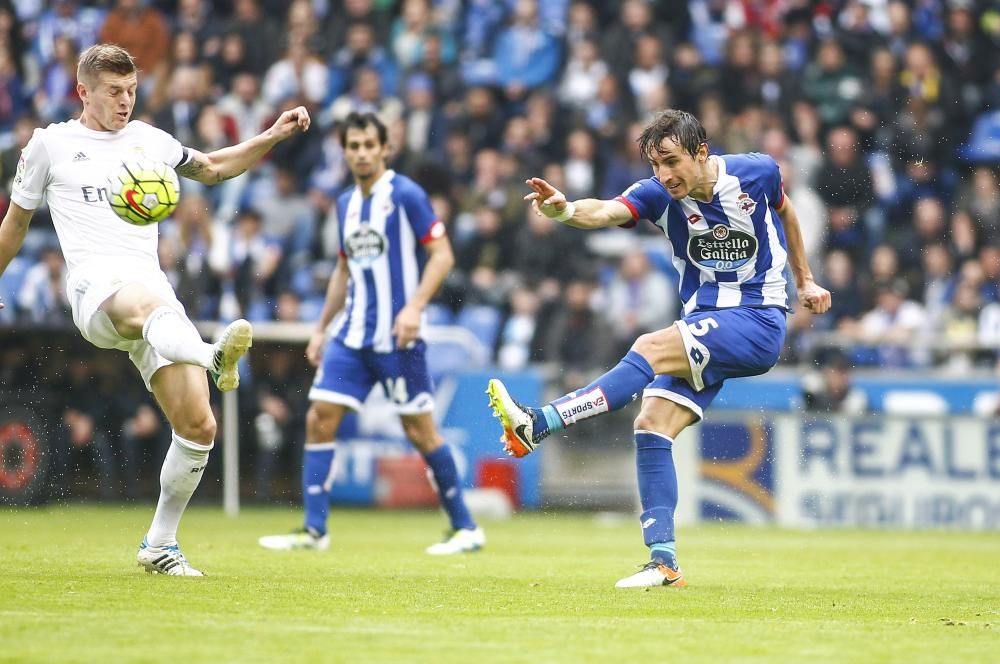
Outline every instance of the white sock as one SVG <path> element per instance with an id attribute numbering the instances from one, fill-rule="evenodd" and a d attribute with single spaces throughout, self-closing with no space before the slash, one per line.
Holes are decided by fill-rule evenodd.
<path id="1" fill-rule="evenodd" d="M 189 500 L 202 478 L 212 446 L 206 446 L 182 438 L 174 432 L 172 437 L 172 441 L 162 465 L 160 477 L 161 491 L 154 518 L 147 535 L 147 541 L 153 548 L 177 544 L 176 535 L 180 520 Z"/>
<path id="2" fill-rule="evenodd" d="M 201 366 L 207 369 L 212 369 L 215 350 L 215 345 L 203 341 L 196 328 L 187 318 L 171 307 L 163 305 L 153 310 L 144 322 L 142 334 L 144 339 L 163 357 L 175 363 L 191 364 Z"/>

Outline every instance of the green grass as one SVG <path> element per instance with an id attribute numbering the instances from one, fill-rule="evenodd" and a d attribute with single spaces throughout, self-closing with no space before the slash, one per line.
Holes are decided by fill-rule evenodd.
<path id="1" fill-rule="evenodd" d="M 335 541 L 329 552 L 267 552 L 256 547 L 257 535 L 288 530 L 300 517 L 293 510 L 247 510 L 236 520 L 210 508 L 191 509 L 180 532 L 189 559 L 211 575 L 203 580 L 148 576 L 135 566 L 134 550 L 151 516 L 152 506 L 0 509 L 0 661 L 118 662 L 123 661 L 223 662 L 486 662 L 815 661 L 994 661 L 1000 649 L 1000 535 L 982 534 L 833 531 L 802 533 L 724 525 L 681 530 L 681 561 L 690 585 L 684 589 L 615 590 L 614 580 L 634 570 L 645 554 L 635 519 L 599 522 L 589 515 L 542 514 L 486 523 L 489 542 L 483 553 L 436 560 L 421 553 L 444 526 L 439 514 L 336 511 L 331 522 Z"/>

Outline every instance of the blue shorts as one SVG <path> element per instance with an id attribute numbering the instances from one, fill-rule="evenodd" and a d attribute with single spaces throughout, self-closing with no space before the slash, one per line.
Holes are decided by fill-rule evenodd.
<path id="1" fill-rule="evenodd" d="M 376 383 L 381 385 L 388 399 L 394 404 L 400 415 L 407 415 L 431 412 L 434 408 L 433 387 L 425 359 L 426 345 L 422 340 L 417 342 L 410 348 L 381 354 L 370 349 L 350 349 L 337 340 L 331 340 L 328 344 L 309 393 L 309 400 L 340 404 L 357 411 L 361 409 L 363 403 Z"/>
<path id="2" fill-rule="evenodd" d="M 658 397 L 670 400 L 686 407 L 702 420 L 705 408 L 713 401 L 726 379 L 763 374 L 770 370 L 777 361 L 783 344 L 786 327 L 786 312 L 779 308 L 734 307 L 728 309 L 697 311 L 684 317 L 676 322 L 685 345 L 692 372 L 692 381 L 668 375 L 657 375 L 644 391 L 643 397 Z"/>

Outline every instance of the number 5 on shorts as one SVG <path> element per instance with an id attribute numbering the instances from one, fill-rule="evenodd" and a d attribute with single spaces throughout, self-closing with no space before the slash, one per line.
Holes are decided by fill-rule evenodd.
<path id="1" fill-rule="evenodd" d="M 693 335 L 697 337 L 705 336 L 712 328 L 718 328 L 719 325 L 715 319 L 711 317 L 707 317 L 702 319 L 693 325 L 689 325 L 688 328 Z"/>

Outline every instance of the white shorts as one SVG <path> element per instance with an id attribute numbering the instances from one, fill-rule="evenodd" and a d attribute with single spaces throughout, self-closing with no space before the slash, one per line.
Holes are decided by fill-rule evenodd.
<path id="1" fill-rule="evenodd" d="M 186 316 L 183 305 L 179 302 L 166 276 L 158 266 L 128 259 L 116 259 L 112 262 L 89 262 L 73 270 L 67 281 L 67 291 L 75 324 L 88 342 L 100 348 L 118 349 L 129 353 L 130 359 L 139 371 L 147 388 L 151 391 L 150 381 L 156 370 L 173 363 L 157 353 L 144 339 L 132 340 L 120 336 L 106 313 L 99 308 L 106 300 L 123 287 L 130 284 L 142 284 L 169 306 Z"/>

